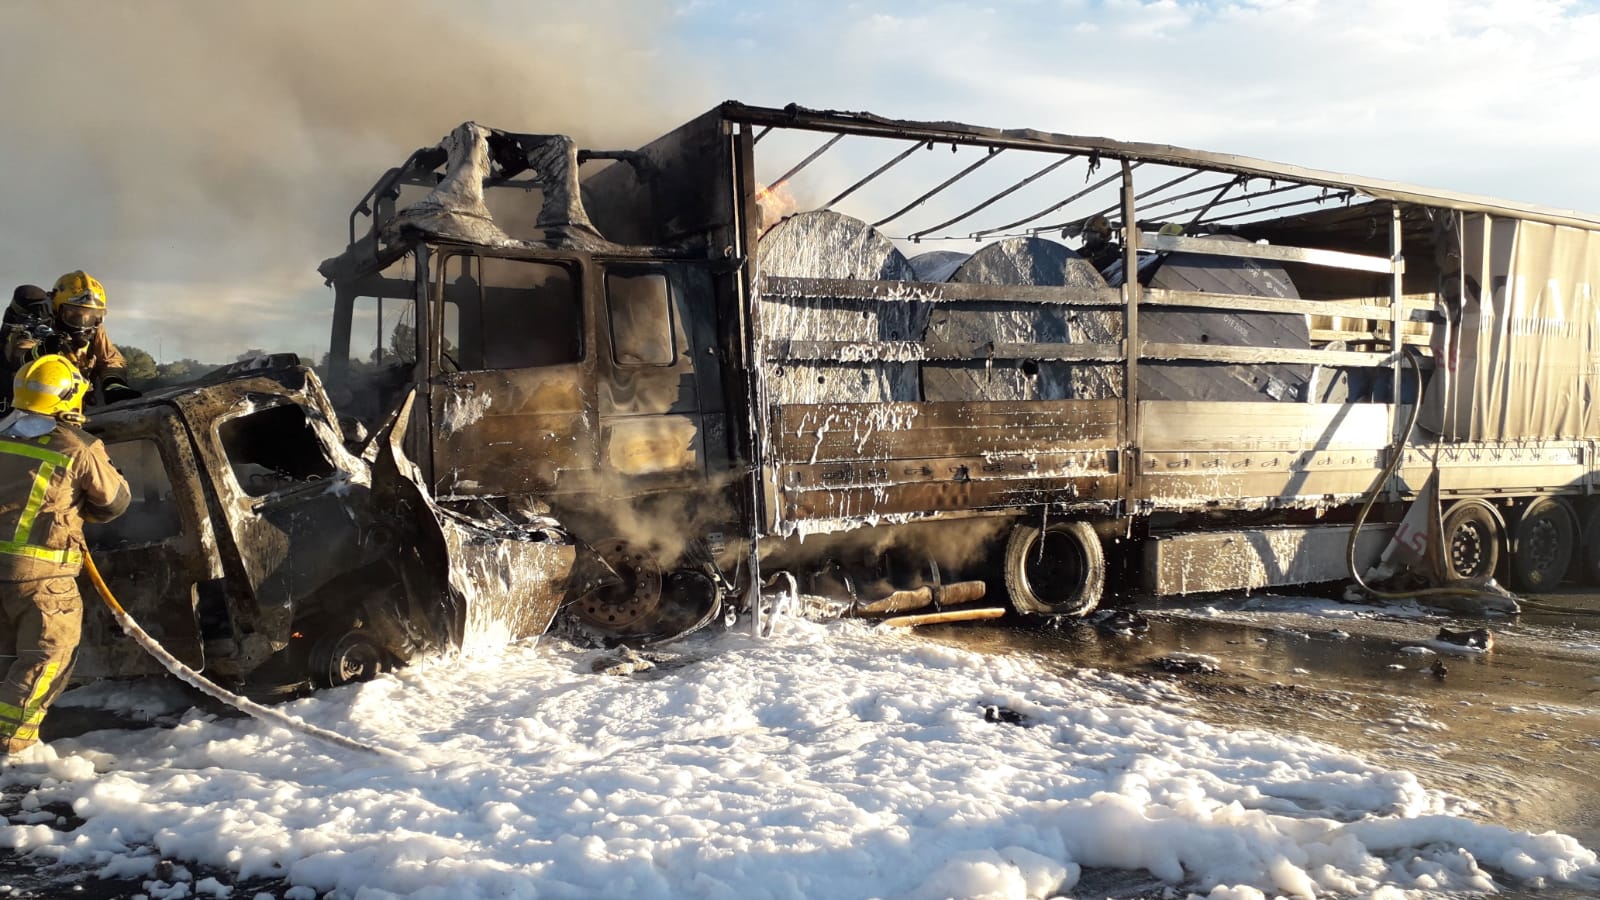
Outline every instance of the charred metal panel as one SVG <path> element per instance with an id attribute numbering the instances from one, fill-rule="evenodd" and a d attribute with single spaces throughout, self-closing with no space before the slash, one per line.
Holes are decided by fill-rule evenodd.
<path id="1" fill-rule="evenodd" d="M 1334 581 L 1348 578 L 1346 554 L 1350 528 L 1339 526 L 1261 528 L 1233 531 L 1155 535 L 1144 545 L 1144 588 L 1160 595 L 1172 595 Z M 1359 571 L 1375 565 L 1394 530 L 1393 525 L 1374 524 L 1363 528 L 1357 541 L 1356 562 Z"/>
<path id="2" fill-rule="evenodd" d="M 703 115 L 583 179 L 582 197 L 591 219 L 605 237 L 620 244 L 670 244 L 712 229 L 732 226 L 731 163 L 727 157 L 726 126 L 716 109 Z"/>
<path id="3" fill-rule="evenodd" d="M 1115 453 L 1087 451 L 1075 454 L 1043 454 L 1034 458 L 957 457 L 893 463 L 880 462 L 789 467 L 779 493 L 785 520 L 779 531 L 806 530 L 808 519 L 871 520 L 881 516 L 937 513 L 966 515 L 985 510 L 1026 508 L 1045 504 L 1057 509 L 1088 508 L 1104 514 L 1113 509 L 1120 490 Z"/>
<path id="4" fill-rule="evenodd" d="M 548 627 L 567 589 L 575 550 L 552 519 L 518 523 L 501 514 L 492 522 L 479 521 L 435 503 L 425 488 L 422 475 L 400 447 L 411 420 L 415 396 L 408 395 L 380 440 L 373 471 L 373 494 L 406 528 L 395 562 L 403 578 L 410 620 L 459 646 L 478 646 L 542 634 Z"/>
<path id="5" fill-rule="evenodd" d="M 1296 506 L 1313 507 L 1346 503 L 1370 491 L 1385 459 L 1383 452 L 1350 450 L 1308 451 L 1189 451 L 1145 452 L 1140 454 L 1140 494 L 1158 511 L 1188 511 L 1208 509 L 1271 509 Z"/>
<path id="6" fill-rule="evenodd" d="M 774 410 L 773 459 L 783 464 L 867 460 L 910 460 L 971 453 L 1047 453 L 1070 449 L 1115 449 L 1121 403 L 1110 401 L 1068 401 L 889 404 L 830 404 L 785 406 Z"/>
<path id="7" fill-rule="evenodd" d="M 499 646 L 514 640 L 539 636 L 548 629 L 565 595 L 576 549 L 551 533 L 533 528 L 515 529 L 472 521 L 436 510 L 436 519 L 442 531 L 449 558 L 450 586 L 465 599 L 462 647 Z"/>
<path id="8" fill-rule="evenodd" d="M 382 559 L 390 548 L 362 540 L 372 529 L 368 465 L 346 452 L 324 395 L 310 370 L 298 369 L 277 378 L 243 378 L 207 391 L 186 394 L 177 399 L 195 436 L 196 453 L 205 469 L 215 474 L 213 488 L 228 528 L 223 543 L 240 567 L 251 596 L 232 610 L 240 634 L 260 636 L 247 652 L 263 656 L 287 646 L 296 619 L 314 611 L 317 591 L 340 577 Z"/>
<path id="9" fill-rule="evenodd" d="M 774 530 L 785 533 L 807 527 L 807 521 L 863 519 L 886 515 L 941 513 L 960 515 L 1001 508 L 1019 508 L 1039 504 L 1092 506 L 1109 511 L 1121 493 L 1117 446 L 1118 400 L 891 404 L 828 404 L 779 407 L 774 414 L 773 452 L 780 507 Z"/>
<path id="10" fill-rule="evenodd" d="M 460 372 L 438 376 L 429 395 L 435 432 L 424 446 L 432 445 L 434 458 L 434 491 L 440 495 L 499 495 L 535 493 L 559 488 L 564 472 L 593 470 L 596 464 L 597 444 L 594 397 L 581 366 L 553 366 L 540 368 Z"/>
<path id="11" fill-rule="evenodd" d="M 198 669 L 206 666 L 195 608 L 193 585 L 219 577 L 223 573 L 216 554 L 217 542 L 207 504 L 207 485 L 200 478 L 188 432 L 172 407 L 153 396 L 95 416 L 87 428 L 107 444 L 113 458 L 141 488 L 124 519 L 105 524 L 86 524 L 85 537 L 101 571 L 119 602 L 175 653 L 184 662 Z M 130 674 L 154 674 L 164 670 L 135 644 L 127 640 L 100 603 L 86 602 L 83 637 L 74 676 L 83 679 Z M 167 473 L 194 473 L 196 477 L 169 477 L 170 494 L 149 491 L 150 481 L 122 460 L 121 447 L 148 440 L 160 457 L 150 463 L 162 465 Z M 86 599 L 94 597 L 94 586 L 83 577 L 79 590 Z M 164 520 L 166 527 L 148 528 L 149 520 Z"/>

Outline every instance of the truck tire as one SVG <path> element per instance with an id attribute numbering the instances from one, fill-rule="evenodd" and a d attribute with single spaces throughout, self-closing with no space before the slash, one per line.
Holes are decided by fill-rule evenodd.
<path id="1" fill-rule="evenodd" d="M 318 687 L 331 688 L 351 683 L 369 681 L 391 668 L 390 657 L 369 631 L 352 628 L 344 631 L 332 631 L 319 638 L 311 650 L 310 662 L 312 679 Z"/>
<path id="2" fill-rule="evenodd" d="M 1569 503 L 1560 497 L 1541 497 L 1535 499 L 1524 508 L 1511 528 L 1508 578 L 1513 588 L 1525 591 L 1540 591 L 1553 589 L 1564 579 L 1570 567 L 1576 546 L 1576 517 Z"/>
<path id="3" fill-rule="evenodd" d="M 1588 586 L 1600 586 L 1600 501 L 1590 500 L 1580 536 L 1581 549 L 1579 564 L 1579 579 Z"/>
<path id="4" fill-rule="evenodd" d="M 1480 500 L 1468 499 L 1456 503 L 1443 515 L 1442 530 L 1444 541 L 1444 576 L 1450 582 L 1482 585 L 1491 580 L 1499 562 L 1502 531 L 1499 519 L 1492 507 Z"/>
<path id="5" fill-rule="evenodd" d="M 1024 614 L 1081 617 L 1094 610 L 1101 599 L 1105 581 L 1105 559 L 1098 536 L 1086 521 L 1052 523 L 1043 529 L 1027 524 L 1018 524 L 1012 531 L 1006 547 L 1004 569 L 1005 583 L 1014 608 Z"/>

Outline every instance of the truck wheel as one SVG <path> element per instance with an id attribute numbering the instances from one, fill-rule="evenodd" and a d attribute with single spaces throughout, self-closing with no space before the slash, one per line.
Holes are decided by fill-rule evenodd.
<path id="1" fill-rule="evenodd" d="M 1057 616 L 1083 616 L 1095 609 L 1103 593 L 1105 577 L 1105 561 L 1100 541 L 1089 523 L 1081 521 L 1054 523 L 1043 529 L 1020 523 L 1012 531 L 1006 547 L 1004 571 L 1006 586 L 1014 607 L 1021 613 Z"/>
<path id="2" fill-rule="evenodd" d="M 1580 543 L 1582 549 L 1579 565 L 1579 577 L 1586 584 L 1592 586 L 1600 586 L 1600 503 L 1591 499 L 1581 532 Z"/>
<path id="3" fill-rule="evenodd" d="M 386 670 L 387 655 L 370 634 L 363 630 L 352 629 L 341 632 L 331 632 L 319 639 L 310 652 L 311 676 L 319 687 L 334 687 L 355 682 L 369 681 Z"/>
<path id="4" fill-rule="evenodd" d="M 1565 577 L 1570 567 L 1576 544 L 1576 518 L 1569 504 L 1562 498 L 1542 497 L 1534 500 L 1523 510 L 1511 530 L 1509 579 L 1514 588 L 1527 591 L 1549 590 L 1557 586 Z"/>
<path id="5" fill-rule="evenodd" d="M 1443 563 L 1446 581 L 1482 585 L 1492 578 L 1500 558 L 1501 526 L 1494 510 L 1481 500 L 1468 499 L 1457 502 L 1444 514 L 1442 522 L 1445 551 Z"/>

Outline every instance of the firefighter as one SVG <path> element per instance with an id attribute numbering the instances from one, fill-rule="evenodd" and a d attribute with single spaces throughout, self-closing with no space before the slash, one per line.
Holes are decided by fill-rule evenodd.
<path id="1" fill-rule="evenodd" d="M 51 353 L 25 364 L 13 382 L 13 409 L 0 419 L 0 537 L 11 536 L 0 542 L 0 657 L 12 658 L 0 687 L 0 750 L 13 754 L 34 744 L 47 709 L 67 685 L 82 632 L 82 603 L 75 579 L 82 563 L 84 521 L 107 522 L 127 510 L 132 496 L 126 480 L 112 465 L 104 445 L 78 427 L 85 421 L 80 408 L 89 383 L 65 356 Z"/>
<path id="2" fill-rule="evenodd" d="M 0 319 L 0 341 L 4 348 L 5 365 L 0 374 L 0 414 L 9 409 L 13 378 L 19 364 L 13 361 L 13 346 L 31 336 L 38 338 L 54 330 L 50 327 L 53 317 L 49 294 L 41 288 L 32 284 L 16 286 L 11 302 Z"/>
<path id="3" fill-rule="evenodd" d="M 105 290 L 98 280 L 80 270 L 68 273 L 57 280 L 49 296 L 51 313 L 44 321 L 23 319 L 25 307 L 19 308 L 14 294 L 13 307 L 6 312 L 9 320 L 15 312 L 15 323 L 7 321 L 5 353 L 7 363 L 14 371 L 34 357 L 54 353 L 66 356 L 99 390 L 96 400 L 111 403 L 141 395 L 126 382 L 126 363 L 122 354 L 111 341 L 103 325 L 107 307 Z"/>
<path id="4" fill-rule="evenodd" d="M 1115 233 L 1108 219 L 1103 215 L 1097 214 L 1085 221 L 1082 226 L 1083 245 L 1077 252 L 1103 274 L 1111 266 L 1123 260 L 1122 246 L 1115 239 Z"/>

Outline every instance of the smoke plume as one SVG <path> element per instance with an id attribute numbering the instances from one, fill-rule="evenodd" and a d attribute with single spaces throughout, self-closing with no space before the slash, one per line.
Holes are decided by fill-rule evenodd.
<path id="1" fill-rule="evenodd" d="M 137 3 L 0 4 L 0 27 L 9 39 L 0 60 L 0 130 L 10 166 L 0 192 L 0 278 L 46 285 L 69 269 L 84 268 L 107 283 L 113 339 L 126 341 L 125 331 L 189 330 L 187 344 L 205 348 L 210 326 L 224 342 L 254 335 L 253 345 L 267 345 L 274 326 L 328 318 L 315 264 L 343 248 L 349 210 L 383 171 L 468 118 L 516 131 L 566 131 L 586 145 L 632 147 L 690 117 L 705 103 L 684 99 L 682 68 L 659 43 L 667 14 L 648 4 L 423 3 L 418 0 L 295 0 L 233 4 L 153 0 Z"/>

